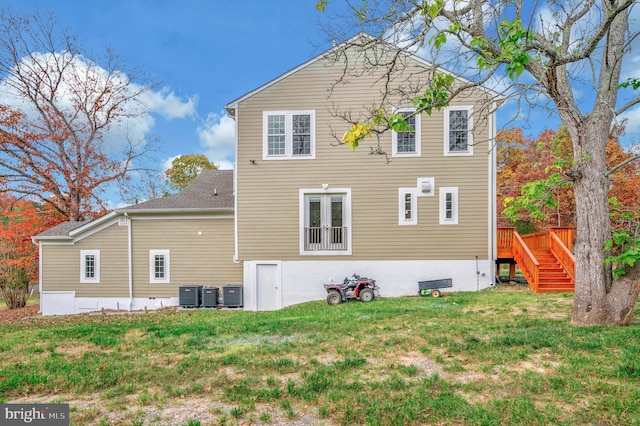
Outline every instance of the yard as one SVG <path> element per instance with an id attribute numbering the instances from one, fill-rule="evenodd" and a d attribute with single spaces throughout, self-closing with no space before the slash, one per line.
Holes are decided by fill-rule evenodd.
<path id="1" fill-rule="evenodd" d="M 474 293 L 452 293 L 438 299 L 427 297 L 377 299 L 367 304 L 353 302 L 332 307 L 323 302 L 311 302 L 274 312 L 212 311 L 165 311 L 154 313 L 36 318 L 1 324 L 0 402 L 65 402 L 71 405 L 71 425 L 197 425 L 222 424 L 330 425 L 349 424 L 395 425 L 421 424 L 456 425 L 640 424 L 640 318 L 627 328 L 575 327 L 569 323 L 572 294 L 533 294 L 521 287 L 506 287 Z"/>

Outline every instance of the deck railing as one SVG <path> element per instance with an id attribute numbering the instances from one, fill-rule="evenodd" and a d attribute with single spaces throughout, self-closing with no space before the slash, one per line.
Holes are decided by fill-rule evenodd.
<path id="1" fill-rule="evenodd" d="M 544 250 L 548 250 L 550 246 L 549 237 L 549 232 L 541 232 L 537 233 L 524 235 L 523 234 L 522 239 L 527 246 L 532 251 Z"/>
<path id="2" fill-rule="evenodd" d="M 550 250 L 551 252 L 562 266 L 569 277 L 575 282 L 575 260 L 567 244 L 557 234 L 555 229 L 550 230 Z M 570 233 L 564 236 L 569 238 L 569 245 L 570 243 Z"/>
<path id="3" fill-rule="evenodd" d="M 512 249 L 514 234 L 517 228 L 497 228 L 497 258 L 512 258 Z"/>
<path id="4" fill-rule="evenodd" d="M 552 227 L 551 232 L 556 234 L 557 236 L 564 244 L 569 251 L 572 252 L 573 234 L 573 229 L 569 227 Z"/>
<path id="5" fill-rule="evenodd" d="M 347 250 L 348 245 L 347 236 L 348 236 L 347 227 L 305 227 L 305 238 L 304 243 L 305 251 L 334 251 Z"/>
<path id="6" fill-rule="evenodd" d="M 523 239 L 517 232 L 515 232 L 513 242 L 513 256 L 530 286 L 534 292 L 537 292 L 539 284 L 539 264 L 529 248 L 528 248 Z"/>

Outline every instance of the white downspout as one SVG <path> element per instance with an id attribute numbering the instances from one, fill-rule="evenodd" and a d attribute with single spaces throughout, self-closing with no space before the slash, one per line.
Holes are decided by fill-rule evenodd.
<path id="1" fill-rule="evenodd" d="M 238 121 L 239 107 L 236 107 L 235 109 L 233 118 L 235 127 L 235 162 L 233 170 L 233 180 L 234 202 L 234 249 L 233 262 L 238 264 L 239 260 L 238 228 L 238 180 L 237 176 L 238 170 L 238 160 L 237 162 L 238 154 Z"/>
<path id="2" fill-rule="evenodd" d="M 497 243 L 496 239 L 497 227 L 497 208 L 496 204 L 497 190 L 496 186 L 497 175 L 497 139 L 497 103 L 494 101 L 492 105 L 492 109 L 490 113 L 489 136 L 491 145 L 490 158 L 490 188 L 489 192 L 490 212 L 490 245 L 489 250 L 490 254 L 489 261 L 490 272 L 488 275 L 490 280 L 489 285 L 491 286 L 495 285 L 496 279 L 496 266 L 495 262 L 497 258 Z"/>
<path id="3" fill-rule="evenodd" d="M 128 237 L 128 276 L 129 298 L 130 298 L 128 311 L 132 311 L 133 299 L 133 286 L 132 255 L 132 221 L 128 214 L 125 211 L 124 215 L 127 219 Z"/>
<path id="4" fill-rule="evenodd" d="M 42 241 L 38 241 L 39 258 L 38 260 L 39 268 L 39 272 L 38 289 L 40 300 L 40 308 L 38 312 L 40 314 L 42 314 L 42 298 L 43 276 L 43 254 Z"/>

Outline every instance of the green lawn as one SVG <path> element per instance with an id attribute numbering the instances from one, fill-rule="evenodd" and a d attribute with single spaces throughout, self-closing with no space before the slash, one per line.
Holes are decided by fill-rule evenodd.
<path id="1" fill-rule="evenodd" d="M 72 411 L 71 424 L 162 424 L 173 406 L 205 401 L 209 407 L 176 424 L 270 424 L 282 419 L 280 425 L 310 419 L 316 424 L 416 425 L 421 424 L 468 425 L 561 425 L 594 424 L 603 425 L 640 424 L 640 320 L 625 328 L 575 327 L 569 321 L 572 296 L 500 290 L 447 294 L 443 298 L 418 297 L 375 300 L 367 304 L 354 302 L 332 307 L 323 302 L 312 302 L 273 312 L 213 311 L 186 311 L 106 316 L 41 318 L 1 328 L 0 402 L 70 402 Z"/>

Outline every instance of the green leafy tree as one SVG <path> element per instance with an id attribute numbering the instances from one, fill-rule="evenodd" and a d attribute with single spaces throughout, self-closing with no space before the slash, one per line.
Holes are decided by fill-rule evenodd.
<path id="1" fill-rule="evenodd" d="M 185 188 L 189 182 L 190 182 L 204 170 L 216 170 L 217 166 L 209 161 L 205 154 L 192 154 L 190 155 L 182 155 L 174 159 L 172 162 L 171 168 L 165 172 L 167 182 L 172 190 L 179 191 Z"/>
<path id="2" fill-rule="evenodd" d="M 328 30 L 331 39 L 359 28 L 375 35 L 383 42 L 392 42 L 406 52 L 422 51 L 434 64 L 459 73 L 466 78 L 463 86 L 492 85 L 508 97 L 540 107 L 548 107 L 559 117 L 571 140 L 574 155 L 562 175 L 573 184 L 576 207 L 577 240 L 575 246 L 576 280 L 572 321 L 577 324 L 630 324 L 640 290 L 640 259 L 638 237 L 633 235 L 626 239 L 614 239 L 611 228 L 608 192 L 611 172 L 605 161 L 608 136 L 617 118 L 640 102 L 638 76 L 622 76 L 623 64 L 627 63 L 632 42 L 638 38 L 638 27 L 629 26 L 630 14 L 637 2 L 632 0 L 568 0 L 560 2 L 526 2 L 522 0 L 470 0 L 465 2 L 437 0 L 407 1 L 377 0 L 344 0 L 351 13 L 347 16 L 336 7 L 333 17 L 329 3 L 321 0 L 316 6 L 329 16 Z M 419 113 L 442 107 L 462 93 L 465 87 L 456 87 L 442 78 L 431 77 L 423 95 L 413 101 Z M 343 139 L 353 148 L 381 127 L 396 128 L 398 120 L 376 118 L 363 123 L 354 123 Z M 386 67 L 387 75 L 397 73 L 404 61 L 397 60 L 371 61 L 370 67 Z M 623 252 L 629 254 L 616 265 L 611 259 L 616 241 L 624 242 Z M 589 101 L 579 94 L 583 90 L 593 91 L 593 101 Z M 625 269 L 625 275 L 613 274 L 613 268 Z M 498 100 L 492 99 L 486 104 L 488 108 Z"/>

